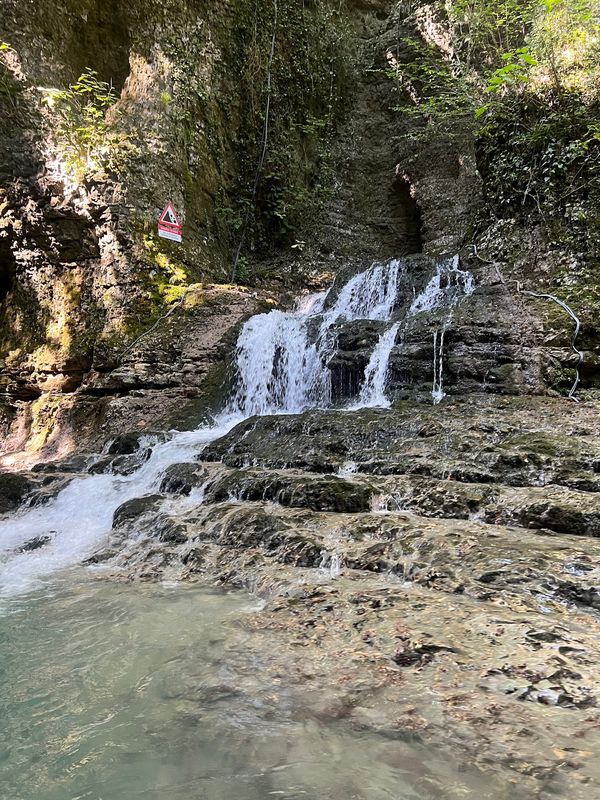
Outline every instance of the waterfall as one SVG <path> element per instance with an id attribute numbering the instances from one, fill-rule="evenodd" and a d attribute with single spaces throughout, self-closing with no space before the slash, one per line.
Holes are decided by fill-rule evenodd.
<path id="1" fill-rule="evenodd" d="M 237 420 L 223 418 L 215 428 L 201 428 L 195 431 L 177 433 L 168 441 L 155 445 L 150 458 L 135 472 L 130 475 L 96 474 L 75 478 L 53 499 L 42 505 L 22 509 L 9 519 L 0 521 L 0 594 L 17 594 L 30 588 L 39 578 L 80 562 L 91 554 L 111 530 L 113 513 L 122 504 L 128 500 L 158 491 L 162 474 L 171 464 L 192 459 L 208 442 L 225 434 Z M 20 549 L 24 543 L 39 537 L 47 537 L 50 541 L 39 549 L 28 552 Z"/>
<path id="2" fill-rule="evenodd" d="M 462 297 L 471 295 L 475 288 L 474 280 L 471 273 L 460 269 L 458 255 L 437 265 L 436 273 L 430 280 L 424 289 L 413 301 L 409 310 L 409 315 L 413 316 L 422 312 L 428 312 L 444 306 L 454 307 Z"/>
<path id="3" fill-rule="evenodd" d="M 436 273 L 430 280 L 421 293 L 414 298 L 409 310 L 410 317 L 425 312 L 429 312 L 445 307 L 447 311 L 441 326 L 433 333 L 433 364 L 432 399 L 434 404 L 439 404 L 445 395 L 443 388 L 444 338 L 447 330 L 451 324 L 455 308 L 462 298 L 471 295 L 475 289 L 474 279 L 471 273 L 460 268 L 458 254 L 451 259 L 448 259 L 437 266 Z"/>
<path id="4" fill-rule="evenodd" d="M 312 313 L 273 311 L 267 314 L 257 315 L 245 323 L 237 343 L 236 358 L 238 374 L 238 386 L 230 405 L 231 412 L 242 416 L 265 415 L 279 412 L 298 413 L 308 407 L 327 404 L 330 394 L 329 374 L 323 361 L 317 344 L 309 340 L 308 322 Z"/>
<path id="5" fill-rule="evenodd" d="M 335 339 L 330 332 L 337 322 L 361 319 L 370 320 L 390 320 L 397 299 L 398 277 L 404 266 L 403 261 L 393 260 L 386 263 L 375 262 L 369 269 L 354 276 L 342 287 L 331 307 L 323 311 L 327 296 L 322 294 L 312 296 L 304 300 L 291 312 L 273 311 L 252 317 L 243 327 L 237 343 L 236 360 L 238 375 L 237 389 L 228 407 L 230 413 L 245 416 L 281 413 L 299 413 L 307 408 L 328 406 L 331 401 L 331 382 L 327 362 L 335 347 Z"/>
<path id="6" fill-rule="evenodd" d="M 395 343 L 400 323 L 395 323 L 381 335 L 365 370 L 365 377 L 359 400 L 358 407 L 388 407 L 390 403 L 385 396 L 385 390 L 388 373 L 390 355 Z"/>
<path id="7" fill-rule="evenodd" d="M 338 322 L 363 319 L 389 322 L 370 358 L 357 406 L 388 404 L 384 393 L 389 360 L 400 324 L 392 319 L 397 302 L 399 279 L 406 269 L 404 261 L 394 260 L 376 264 L 353 276 L 336 294 L 322 293 L 303 298 L 292 312 L 276 310 L 252 317 L 243 326 L 238 339 L 235 356 L 237 375 L 236 389 L 212 427 L 203 427 L 191 432 L 173 432 L 170 439 L 154 444 L 150 458 L 131 475 L 93 474 L 75 478 L 45 505 L 22 508 L 12 517 L 0 521 L 0 595 L 24 592 L 49 574 L 79 563 L 96 551 L 110 533 L 114 511 L 128 500 L 158 491 L 165 468 L 175 463 L 192 460 L 206 444 L 222 436 L 242 419 L 258 414 L 298 413 L 307 408 L 329 406 L 331 399 L 331 386 L 328 362 L 335 346 L 335 327 Z M 457 259 L 441 264 L 425 289 L 412 303 L 409 316 L 446 306 L 451 310 L 461 297 L 473 291 L 472 276 L 460 270 Z M 434 393 L 443 396 L 443 331 L 438 345 L 437 333 L 434 341 Z M 29 550 L 21 546 L 34 539 L 48 540 L 39 549 Z M 332 571 L 339 571 L 339 565 L 332 559 Z"/>
<path id="8" fill-rule="evenodd" d="M 433 335 L 433 372 L 432 397 L 435 406 L 444 398 L 445 394 L 443 390 L 443 348 L 444 342 L 445 326 L 440 331 L 436 330 Z M 439 347 L 438 344 L 438 335 L 439 337 Z"/>
<path id="9" fill-rule="evenodd" d="M 341 290 L 333 306 L 324 313 L 320 331 L 321 337 L 339 319 L 350 321 L 358 319 L 379 320 L 389 320 L 394 308 L 397 298 L 397 292 L 399 273 L 405 267 L 401 260 L 393 260 L 385 264 L 375 262 L 369 270 L 358 274 L 349 280 Z"/>

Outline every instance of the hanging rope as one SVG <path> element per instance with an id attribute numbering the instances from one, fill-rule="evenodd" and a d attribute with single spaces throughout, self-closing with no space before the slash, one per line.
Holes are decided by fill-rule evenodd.
<path id="1" fill-rule="evenodd" d="M 580 331 L 581 325 L 579 318 L 567 304 L 552 294 L 535 292 L 523 289 L 521 282 L 515 279 L 508 283 L 515 283 L 517 292 L 529 296 L 539 299 L 545 299 L 556 303 L 565 311 L 566 311 L 574 322 L 574 329 L 571 341 L 571 349 L 578 359 L 575 369 L 575 379 L 567 398 L 579 403 L 579 401 L 575 395 L 580 379 L 580 374 L 579 369 L 584 360 L 583 352 L 578 349 L 575 344 Z M 479 255 L 476 245 L 473 242 L 472 247 L 474 255 L 482 262 L 493 266 L 500 281 L 505 286 L 506 282 L 498 267 L 497 263 L 484 258 Z"/>
<path id="2" fill-rule="evenodd" d="M 251 214 L 254 208 L 254 204 L 268 146 L 269 123 L 272 89 L 272 65 L 275 51 L 278 14 L 278 5 L 277 0 L 273 0 L 273 24 L 271 42 L 267 68 L 266 89 L 266 98 L 261 150 L 257 164 L 250 203 L 245 216 L 239 243 L 235 255 L 231 273 L 231 282 L 234 283 L 237 275 L 237 269 L 242 249 L 244 245 Z"/>

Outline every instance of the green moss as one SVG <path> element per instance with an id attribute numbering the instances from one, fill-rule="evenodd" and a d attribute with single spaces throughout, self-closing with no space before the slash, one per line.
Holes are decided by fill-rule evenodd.
<path id="1" fill-rule="evenodd" d="M 168 305 L 182 297 L 191 279 L 183 263 L 171 254 L 167 254 L 162 248 L 160 241 L 156 236 L 145 234 L 143 238 L 143 246 L 147 269 L 144 276 L 147 287 L 147 294 L 159 308 Z"/>
<path id="2" fill-rule="evenodd" d="M 559 455 L 559 449 L 556 442 L 551 436 L 540 433 L 534 433 L 530 434 L 525 434 L 518 436 L 512 437 L 499 444 L 498 447 L 502 449 L 508 449 L 517 448 L 521 450 L 530 450 L 541 455 L 554 456 Z"/>

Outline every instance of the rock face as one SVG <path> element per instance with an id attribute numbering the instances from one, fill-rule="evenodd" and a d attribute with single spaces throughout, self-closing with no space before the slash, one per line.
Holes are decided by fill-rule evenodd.
<path id="1" fill-rule="evenodd" d="M 43 505 L 73 478 L 91 474 L 134 482 L 169 427 L 194 427 L 222 404 L 230 389 L 233 343 L 240 326 L 251 314 L 289 305 L 290 293 L 333 285 L 322 312 L 327 314 L 350 277 L 375 262 L 405 256 L 390 319 L 335 321 L 327 364 L 332 376 L 333 409 L 247 419 L 217 441 L 171 465 L 140 497 L 130 497 L 114 513 L 111 540 L 88 560 L 116 579 L 200 580 L 253 590 L 264 599 L 264 611 L 247 616 L 238 649 L 263 666 L 265 694 L 283 679 L 297 713 L 379 731 L 389 743 L 410 737 L 455 753 L 493 779 L 494 764 L 513 771 L 518 797 L 591 797 L 597 781 L 591 757 L 599 751 L 599 698 L 600 452 L 596 390 L 600 379 L 597 321 L 587 312 L 577 342 L 584 361 L 572 349 L 572 319 L 555 301 L 522 292 L 554 293 L 556 276 L 565 284 L 573 262 L 509 224 L 492 223 L 483 236 L 485 259 L 472 247 L 471 225 L 482 194 L 471 121 L 458 119 L 452 135 L 412 129 L 410 119 L 391 111 L 399 96 L 386 68 L 412 58 L 407 36 L 416 34 L 402 4 L 373 0 L 332 3 L 281 3 L 267 169 L 257 189 L 242 272 L 254 261 L 261 289 L 225 285 L 246 215 L 263 125 L 264 91 L 255 89 L 254 66 L 266 73 L 273 3 L 132 0 L 130 4 L 35 4 L 5 3 L 0 97 L 5 123 L 0 139 L 0 276 L 3 444 L 0 513 L 10 513 L 25 501 Z M 90 64 L 113 81 L 120 96 L 107 115 L 107 137 L 120 136 L 117 163 L 103 163 L 76 182 L 61 154 L 51 112 L 42 107 L 35 86 L 68 86 Z M 391 324 L 398 327 L 390 352 L 387 388 L 391 409 L 343 407 L 358 393 L 374 350 Z M 155 238 L 155 217 L 168 198 L 183 215 L 183 247 Z M 362 67 L 351 82 L 338 61 L 349 62 L 349 42 Z M 24 542 L 22 555 L 49 545 L 53 532 Z M 566 400 L 578 367 L 582 404 Z M 333 192 L 324 189 L 326 167 L 332 172 Z M 305 227 L 286 227 L 304 213 Z M 315 85 L 299 80 L 308 68 Z M 75 448 L 101 455 L 71 455 Z M 29 473 L 12 471 L 39 462 Z"/>
<path id="2" fill-rule="evenodd" d="M 480 391 L 507 394 L 567 392 L 572 385 L 578 358 L 571 348 L 572 320 L 556 303 L 519 292 L 520 287 L 543 292 L 573 281 L 573 259 L 505 221 L 493 223 L 478 239 L 485 260 L 474 254 L 470 235 L 482 194 L 472 120 L 457 120 L 451 132 L 431 131 L 394 109 L 404 101 L 387 72 L 391 63 L 409 63 L 414 55 L 410 38 L 428 35 L 402 5 L 381 0 L 371 3 L 280 4 L 272 77 L 273 91 L 266 166 L 248 218 L 246 212 L 259 154 L 273 3 L 238 0 L 200 5 L 174 0 L 167 5 L 138 0 L 119 10 L 58 3 L 48 14 L 42 1 L 31 14 L 16 2 L 6 4 L 0 35 L 11 47 L 2 53 L 0 168 L 0 380 L 4 467 L 65 456 L 75 445 L 94 449 L 119 431 L 182 424 L 181 411 L 194 421 L 227 393 L 226 363 L 237 325 L 271 300 L 284 302 L 302 287 L 321 288 L 374 261 L 414 254 L 399 293 L 398 319 L 431 276 L 432 257 L 461 251 L 462 266 L 474 274 L 477 290 L 454 309 L 451 325 L 442 311 L 418 314 L 401 331 L 390 361 L 390 396 L 429 398 L 435 364 L 443 362 L 444 391 L 454 395 Z M 106 113 L 106 152 L 90 156 L 82 175 L 66 162 L 65 133 L 37 86 L 67 88 L 87 66 L 114 84 L 116 101 Z M 381 330 L 374 324 L 357 322 L 338 328 L 338 348 L 331 362 L 336 400 L 355 393 Z M 574 308 L 584 323 L 578 342 L 584 356 L 579 372 L 584 390 L 598 386 L 600 367 L 595 315 L 580 301 Z M 156 238 L 156 217 L 168 198 L 183 217 L 183 245 Z M 240 275 L 262 286 L 254 292 L 220 286 L 228 277 L 245 219 L 249 220 Z M 264 85 L 250 72 L 239 75 L 239 63 L 259 64 Z M 296 42 L 307 45 L 300 59 Z"/>
<path id="3" fill-rule="evenodd" d="M 83 405 L 82 418 L 101 420 L 104 404 L 97 402 L 92 412 L 85 398 L 181 387 L 179 407 L 187 391 L 194 394 L 231 328 L 257 308 L 228 290 L 203 292 L 198 284 L 225 284 L 231 277 L 232 252 L 237 248 L 258 158 L 267 87 L 267 62 L 275 6 L 268 0 L 254 3 L 238 0 L 199 4 L 181 0 L 159 3 L 140 0 L 119 8 L 87 2 L 76 6 L 66 1 L 26 9 L 20 2 L 5 3 L 0 28 L 0 102 L 0 380 L 3 432 L 14 434 L 7 449 L 16 451 L 26 443 L 35 451 L 70 414 L 70 407 Z M 270 70 L 270 84 L 279 97 L 270 121 L 269 154 L 246 240 L 248 247 L 263 246 L 266 236 L 286 238 L 268 228 L 295 195 L 309 197 L 320 165 L 319 131 L 335 124 L 348 85 L 351 63 L 346 54 L 350 16 L 333 3 L 305 6 L 283 3 L 277 21 L 277 48 Z M 176 327 L 160 328 L 152 341 L 156 354 L 124 349 L 183 297 L 188 285 L 197 286 L 185 299 L 213 306 L 210 341 L 203 341 L 204 314 L 180 313 L 191 330 L 183 343 Z M 112 84 L 115 103 L 86 129 L 84 146 L 77 106 L 98 93 L 64 99 L 86 68 L 95 70 L 97 80 Z M 156 223 L 161 210 L 170 199 L 184 224 L 182 245 L 157 238 Z M 149 403 L 145 418 L 158 419 L 164 407 Z M 307 45 L 302 57 L 292 57 L 299 39 Z M 63 427 L 81 426 L 80 418 Z"/>
<path id="4" fill-rule="evenodd" d="M 586 755 L 579 756 L 566 773 L 561 767 L 585 728 L 586 752 L 595 753 L 600 745 L 596 732 L 600 686 L 595 668 L 600 632 L 596 618 L 600 564 L 600 446 L 597 439 L 598 404 L 575 404 L 565 400 L 476 395 L 432 407 L 404 401 L 387 410 L 323 411 L 249 419 L 203 449 L 196 462 L 173 465 L 165 474 L 160 493 L 129 501 L 115 513 L 113 537 L 92 561 L 104 561 L 104 575 L 117 578 L 206 580 L 253 590 L 265 598 L 262 610 L 245 618 L 238 645 L 253 664 L 260 657 L 266 683 L 283 685 L 291 708 L 310 717 L 334 719 L 352 730 L 375 730 L 391 741 L 411 735 L 431 747 L 448 748 L 467 763 L 483 768 L 492 761 L 511 774 L 521 796 L 534 796 L 541 784 L 583 800 L 598 780 Z M 178 494 L 188 495 L 182 503 L 172 504 Z"/>
<path id="5" fill-rule="evenodd" d="M 166 319 L 157 330 L 144 337 L 120 357 L 99 362 L 85 374 L 77 390 L 69 394 L 43 394 L 34 401 L 11 401 L 4 409 L 4 439 L 0 463 L 10 464 L 15 460 L 27 465 L 46 459 L 65 458 L 75 446 L 92 451 L 101 449 L 104 442 L 126 431 L 155 430 L 177 424 L 197 424 L 204 414 L 219 404 L 227 388 L 227 366 L 236 331 L 241 322 L 264 305 L 264 300 L 247 291 L 224 287 L 198 286 L 187 296 L 183 310 Z M 31 451 L 28 456 L 18 455 L 26 447 Z"/>

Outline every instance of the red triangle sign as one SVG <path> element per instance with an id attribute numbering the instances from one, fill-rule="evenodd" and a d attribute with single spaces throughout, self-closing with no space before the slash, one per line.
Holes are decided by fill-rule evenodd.
<path id="1" fill-rule="evenodd" d="M 158 233 L 160 237 L 169 239 L 178 242 L 182 241 L 181 231 L 182 227 L 171 202 L 168 202 L 162 212 L 158 221 Z"/>
<path id="2" fill-rule="evenodd" d="M 181 227 L 180 222 L 175 212 L 173 205 L 169 202 L 165 207 L 162 212 L 159 218 L 159 223 L 166 223 L 171 225 L 175 225 Z"/>

